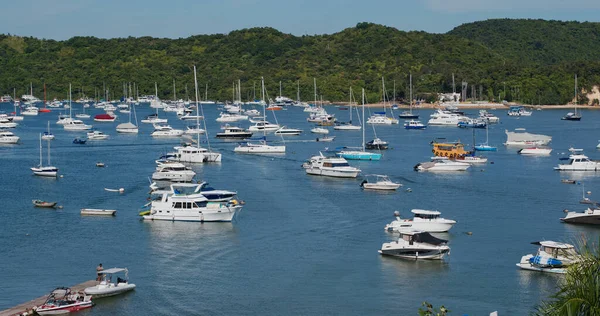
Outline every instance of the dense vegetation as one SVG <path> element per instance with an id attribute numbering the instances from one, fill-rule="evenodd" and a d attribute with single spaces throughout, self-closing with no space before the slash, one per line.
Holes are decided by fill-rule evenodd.
<path id="1" fill-rule="evenodd" d="M 283 82 L 283 94 L 296 98 L 296 81 L 300 82 L 301 100 L 314 100 L 313 77 L 317 80 L 318 94 L 327 100 L 342 101 L 348 99 L 348 89 L 351 85 L 355 91 L 365 87 L 370 103 L 381 100 L 381 78 L 385 77 L 388 97 L 392 97 L 393 81 L 396 82 L 396 99 L 407 98 L 409 72 L 413 74 L 413 89 L 420 98 L 434 98 L 437 92 L 452 92 L 452 73 L 456 79 L 456 91 L 460 92 L 460 81 L 469 82 L 468 97 L 474 90 L 478 99 L 489 100 L 497 98 L 534 104 L 565 104 L 574 98 L 574 74 L 578 75 L 579 87 L 588 90 L 600 81 L 600 24 L 533 20 L 490 20 L 460 26 L 446 34 L 430 34 L 423 32 L 405 32 L 389 27 L 364 22 L 332 35 L 296 36 L 282 33 L 272 28 L 256 28 L 234 31 L 228 34 L 202 35 L 176 39 L 153 38 L 149 37 L 105 39 L 90 37 L 76 37 L 63 41 L 0 35 L 0 93 L 21 95 L 27 91 L 31 82 L 38 97 L 42 97 L 43 83 L 47 85 L 47 98 L 66 99 L 69 83 L 73 84 L 74 98 L 82 92 L 93 97 L 95 90 L 109 89 L 111 98 L 122 97 L 124 83 L 136 83 L 140 94 L 154 94 L 154 82 L 158 83 L 160 98 L 172 98 L 174 78 L 176 83 L 178 99 L 187 95 L 193 99 L 193 64 L 198 68 L 200 95 L 204 97 L 204 85 L 208 84 L 208 99 L 232 99 L 233 81 L 242 80 L 242 99 L 252 98 L 254 83 L 259 97 L 260 77 L 264 76 L 269 97 L 279 95 L 279 81 Z"/>

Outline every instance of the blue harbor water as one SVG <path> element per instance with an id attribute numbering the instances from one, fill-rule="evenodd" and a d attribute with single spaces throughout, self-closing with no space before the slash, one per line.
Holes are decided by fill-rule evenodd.
<path id="1" fill-rule="evenodd" d="M 560 223 L 564 209 L 581 211 L 587 207 L 578 203 L 584 189 L 596 197 L 600 175 L 593 172 L 563 174 L 552 169 L 569 147 L 583 148 L 590 158 L 600 158 L 597 149 L 600 112 L 584 110 L 582 122 L 560 121 L 567 110 L 536 110 L 531 117 L 508 117 L 505 110 L 491 111 L 502 119 L 489 129 L 489 143 L 498 146 L 498 152 L 485 153 L 491 162 L 458 174 L 416 173 L 412 167 L 432 156 L 430 141 L 439 136 L 473 145 L 473 130 L 450 127 L 429 127 L 425 130 L 404 130 L 402 125 L 376 126 L 377 135 L 391 144 L 378 162 L 349 161 L 365 174 L 385 174 L 404 185 L 397 193 L 364 192 L 359 185 L 362 179 L 337 179 L 305 175 L 300 163 L 328 147 L 357 146 L 361 144 L 361 131 L 331 131 L 337 137 L 333 143 L 316 143 L 301 107 L 277 112 L 278 123 L 305 131 L 303 135 L 286 137 L 287 153 L 281 157 L 234 154 L 235 142 L 224 142 L 213 138 L 219 127 L 217 106 L 204 106 L 212 147 L 223 154 L 222 164 L 192 165 L 199 179 L 208 181 L 215 188 L 235 190 L 246 205 L 232 223 L 143 222 L 137 214 L 147 201 L 149 180 L 157 158 L 179 144 L 179 139 L 152 139 L 150 124 L 140 124 L 139 135 L 116 134 L 115 126 L 128 120 L 124 113 L 115 123 L 90 122 L 95 128 L 111 135 L 109 140 L 73 145 L 72 140 L 84 132 L 68 132 L 56 123 L 58 111 L 27 117 L 13 132 L 21 137 L 20 144 L 0 146 L 1 178 L 0 267 L 5 279 L 0 302 L 0 310 L 49 293 L 54 287 L 74 285 L 95 278 L 95 268 L 100 262 L 106 267 L 128 267 L 135 292 L 98 301 L 96 306 L 80 315 L 293 314 L 380 314 L 415 315 L 422 301 L 448 307 L 456 315 L 483 315 L 498 309 L 501 315 L 525 315 L 556 288 L 561 276 L 522 271 L 515 266 L 523 255 L 537 251 L 530 242 L 541 240 L 572 242 L 582 234 L 597 240 L 599 229 Z M 382 229 L 392 220 L 395 209 L 407 218 L 413 208 L 441 210 L 443 217 L 459 221 L 449 233 L 440 235 L 448 239 L 452 254 L 442 262 L 408 261 L 380 256 L 376 250 L 395 237 Z M 502 145 L 506 138 L 504 131 L 522 127 L 530 132 L 551 135 L 553 154 L 547 157 L 525 157 Z M 64 178 L 49 179 L 33 176 L 29 168 L 39 163 L 39 133 L 46 131 L 47 121 L 56 138 L 51 144 L 51 160 Z M 115 218 L 81 217 L 80 208 L 117 209 Z M 31 199 L 58 201 L 64 208 L 55 210 L 34 208 Z M 186 125 L 172 113 L 162 113 L 176 129 Z M 331 106 L 327 110 L 345 121 L 349 112 Z M 155 112 L 146 105 L 137 107 L 138 118 Z M 420 110 L 421 120 L 425 123 L 433 110 Z M 575 179 L 584 185 L 562 184 L 561 178 Z M 477 143 L 485 140 L 485 130 L 476 130 Z M 124 188 L 126 193 L 105 192 L 104 188 Z M 366 126 L 367 140 L 373 139 L 373 128 Z M 0 104 L 0 110 L 12 112 L 10 104 Z M 94 166 L 99 160 L 106 164 L 105 169 Z M 101 111 L 90 109 L 93 116 Z"/>

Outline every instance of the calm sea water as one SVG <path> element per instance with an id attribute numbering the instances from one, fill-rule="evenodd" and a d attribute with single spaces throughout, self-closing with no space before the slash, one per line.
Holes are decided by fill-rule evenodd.
<path id="1" fill-rule="evenodd" d="M 559 223 L 563 208 L 581 211 L 582 185 L 561 184 L 561 177 L 580 180 L 593 198 L 600 181 L 596 173 L 562 174 L 551 169 L 569 147 L 583 148 L 590 158 L 600 158 L 597 149 L 600 112 L 584 110 L 582 122 L 560 121 L 566 110 L 535 111 L 532 117 L 507 117 L 504 110 L 493 111 L 502 121 L 489 129 L 490 143 L 499 147 L 499 151 L 487 154 L 492 163 L 457 174 L 415 173 L 412 166 L 431 157 L 430 141 L 439 136 L 472 144 L 472 131 L 449 127 L 431 127 L 423 131 L 408 131 L 397 125 L 376 127 L 377 135 L 391 144 L 380 162 L 350 162 L 368 174 L 386 174 L 405 186 L 396 193 L 363 192 L 359 186 L 361 179 L 345 180 L 308 176 L 299 165 L 328 146 L 359 146 L 361 132 L 335 132 L 335 143 L 315 143 L 306 116 L 299 107 L 277 112 L 278 123 L 306 131 L 302 136 L 288 137 L 286 156 L 273 157 L 233 154 L 234 144 L 211 139 L 211 146 L 223 153 L 222 164 L 193 165 L 199 179 L 208 180 L 214 188 L 236 190 L 247 205 L 233 223 L 142 222 L 137 214 L 147 200 L 149 178 L 155 167 L 154 160 L 178 143 L 178 139 L 151 139 L 151 125 L 141 123 L 139 135 L 117 135 L 114 123 L 93 122 L 95 128 L 111 135 L 109 140 L 74 146 L 72 139 L 84 133 L 67 132 L 56 124 L 57 112 L 27 118 L 13 131 L 22 138 L 20 145 L 0 147 L 0 186 L 2 210 L 0 214 L 0 269 L 5 277 L 0 297 L 0 310 L 46 294 L 56 286 L 69 286 L 95 278 L 95 266 L 130 268 L 130 280 L 138 286 L 132 293 L 98 301 L 96 306 L 80 315 L 206 314 L 211 315 L 252 314 L 415 314 L 423 300 L 448 307 L 456 315 L 482 315 L 498 309 L 501 315 L 524 315 L 556 288 L 560 276 L 521 271 L 515 266 L 521 256 L 537 250 L 530 242 L 546 239 L 571 242 L 582 234 L 597 239 L 598 229 Z M 443 262 L 415 262 L 382 257 L 376 251 L 394 236 L 383 231 L 396 209 L 407 217 L 411 208 L 439 209 L 444 217 L 459 221 L 446 237 L 452 254 Z M 553 135 L 551 157 L 523 157 L 501 145 L 506 139 L 504 131 L 524 126 L 529 132 Z M 46 179 L 33 176 L 28 168 L 38 164 L 38 135 L 45 130 L 48 120 L 57 139 L 51 143 L 52 163 L 60 169 L 63 179 Z M 81 217 L 79 208 L 109 208 L 119 210 L 114 218 Z M 57 200 L 63 209 L 52 210 L 33 208 L 31 199 Z M 217 107 L 204 107 L 211 135 L 218 131 Z M 175 128 L 185 126 L 173 113 L 164 113 Z M 349 112 L 332 107 L 327 109 L 345 121 Z M 137 107 L 138 118 L 154 112 L 147 106 Z M 106 192 L 104 188 L 125 188 L 125 194 Z M 426 121 L 432 110 L 420 110 L 422 121 Z M 485 130 L 477 130 L 477 142 L 485 140 Z M 368 141 L 373 138 L 373 128 L 366 127 Z M 11 111 L 10 104 L 0 104 L 0 110 Z M 106 168 L 96 168 L 96 161 L 104 161 Z M 127 122 L 127 116 L 120 113 L 120 122 Z"/>

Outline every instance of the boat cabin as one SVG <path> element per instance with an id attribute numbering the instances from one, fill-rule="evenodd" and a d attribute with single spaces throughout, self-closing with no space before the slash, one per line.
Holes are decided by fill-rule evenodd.
<path id="1" fill-rule="evenodd" d="M 423 210 L 419 209 L 414 209 L 410 211 L 414 214 L 415 219 L 416 218 L 420 218 L 424 220 L 434 220 L 438 218 L 440 218 L 441 214 L 439 211 Z"/>

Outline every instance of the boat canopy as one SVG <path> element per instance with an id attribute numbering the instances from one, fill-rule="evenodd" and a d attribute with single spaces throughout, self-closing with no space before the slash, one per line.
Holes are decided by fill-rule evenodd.
<path id="1" fill-rule="evenodd" d="M 133 129 L 138 127 L 132 123 L 128 122 L 126 123 L 122 123 L 118 125 L 117 124 L 117 128 L 120 128 Z"/>
<path id="2" fill-rule="evenodd" d="M 401 235 L 412 235 L 412 241 L 417 242 L 427 243 L 435 245 L 439 245 L 447 243 L 447 240 L 440 239 L 435 237 L 429 233 L 428 232 L 414 231 L 412 232 L 402 232 Z"/>
<path id="3" fill-rule="evenodd" d="M 574 248 L 574 246 L 573 245 L 559 242 L 551 241 L 539 241 L 535 242 L 532 242 L 531 244 L 544 246 L 545 247 L 553 248 L 566 249 Z"/>
<path id="4" fill-rule="evenodd" d="M 127 272 L 129 271 L 125 268 L 110 268 L 98 272 L 98 274 L 112 274 L 122 272 Z"/>
<path id="5" fill-rule="evenodd" d="M 411 212 L 415 214 L 430 215 L 440 215 L 442 214 L 438 211 L 429 210 L 417 209 L 412 209 Z"/>

